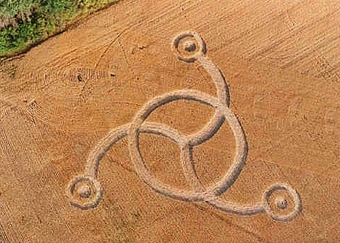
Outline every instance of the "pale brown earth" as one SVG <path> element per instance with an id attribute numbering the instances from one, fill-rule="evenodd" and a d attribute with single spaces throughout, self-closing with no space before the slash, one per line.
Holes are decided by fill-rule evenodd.
<path id="1" fill-rule="evenodd" d="M 66 32 L 50 39 L 21 56 L 2 64 L 0 76 L 0 242 L 20 243 L 81 242 L 222 242 L 340 242 L 340 166 L 339 162 L 340 116 L 339 92 L 340 88 L 340 1 L 306 1 L 302 0 L 286 1 L 237 1 L 184 1 L 180 0 L 148 1 L 124 1 L 98 13 Z M 104 189 L 103 199 L 95 209 L 82 210 L 71 205 L 65 191 L 68 183 L 75 176 L 83 173 L 86 159 L 92 148 L 113 128 L 130 122 L 141 106 L 155 96 L 177 89 L 197 89 L 215 96 L 215 87 L 207 73 L 196 63 L 189 64 L 178 60 L 170 48 L 171 39 L 182 30 L 195 30 L 206 42 L 208 56 L 223 72 L 230 89 L 231 109 L 242 123 L 249 146 L 247 162 L 238 179 L 222 197 L 241 203 L 251 203 L 261 201 L 264 190 L 273 183 L 282 182 L 292 185 L 300 194 L 303 209 L 299 215 L 290 222 L 277 222 L 266 214 L 244 216 L 220 211 L 202 202 L 197 203 L 178 201 L 155 192 L 138 177 L 129 157 L 126 138 L 114 146 L 103 160 L 99 168 L 98 178 Z M 142 134 L 140 138 L 141 151 L 152 171 L 163 181 L 181 188 L 187 188 L 180 163 L 178 146 L 167 139 L 154 135 Z M 229 166 L 233 157 L 235 145 L 229 128 L 225 123 L 219 132 L 210 140 L 194 149 L 194 158 L 199 176 L 205 184 L 210 184 L 222 175 Z M 198 130 L 207 122 L 214 110 L 196 102 L 178 101 L 157 109 L 148 120 L 164 123 L 188 134 Z M 80 73 L 82 82 L 77 81 Z"/>

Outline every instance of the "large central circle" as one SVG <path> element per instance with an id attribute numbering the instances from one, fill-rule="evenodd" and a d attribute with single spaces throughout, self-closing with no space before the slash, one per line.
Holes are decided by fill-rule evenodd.
<path id="1" fill-rule="evenodd" d="M 161 193 L 172 198 L 187 201 L 205 201 L 210 199 L 215 196 L 219 196 L 229 188 L 234 182 L 241 171 L 247 156 L 247 145 L 244 133 L 238 120 L 229 108 L 214 97 L 198 91 L 192 90 L 180 90 L 178 91 L 170 92 L 152 99 L 145 104 L 136 114 L 132 122 L 128 132 L 129 148 L 130 156 L 137 172 L 144 182 L 157 192 Z M 198 192 L 194 189 L 190 191 L 186 190 L 181 190 L 165 184 L 156 178 L 149 170 L 141 155 L 139 147 L 139 134 L 142 130 L 143 124 L 149 115 L 156 109 L 161 106 L 177 100 L 193 100 L 210 106 L 218 110 L 225 118 L 228 122 L 234 135 L 236 143 L 236 151 L 233 162 L 222 178 L 218 182 L 202 191 Z M 182 153 L 189 153 L 190 146 L 189 144 L 189 140 L 183 138 L 184 136 L 177 133 L 171 132 L 171 139 L 179 144 Z M 185 173 L 190 173 L 189 178 L 196 176 L 194 170 L 186 169 Z M 182 164 L 187 164 L 192 163 L 189 161 L 182 161 Z M 185 160 L 189 160 L 188 156 L 181 156 Z M 167 131 L 163 131 L 162 133 L 167 133 Z"/>

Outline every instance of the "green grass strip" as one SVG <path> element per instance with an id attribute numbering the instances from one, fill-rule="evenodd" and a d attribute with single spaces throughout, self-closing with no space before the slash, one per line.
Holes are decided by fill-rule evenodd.
<path id="1" fill-rule="evenodd" d="M 101 9 L 119 1 L 117 0 L 0 0 L 0 57 L 7 57 L 16 55 L 24 52 L 28 50 L 33 46 L 53 35 L 62 31 L 68 26 L 80 18 L 100 9 Z"/>

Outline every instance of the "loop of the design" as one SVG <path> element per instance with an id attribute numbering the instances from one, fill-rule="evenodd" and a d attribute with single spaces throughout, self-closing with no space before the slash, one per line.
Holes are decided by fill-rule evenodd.
<path id="1" fill-rule="evenodd" d="M 243 131 L 237 119 L 227 106 L 223 106 L 216 98 L 195 90 L 180 90 L 178 91 L 170 92 L 158 97 L 154 98 L 145 104 L 137 113 L 130 127 L 128 134 L 130 156 L 135 166 L 136 171 L 143 181 L 156 191 L 173 198 L 188 201 L 208 201 L 208 199 L 214 196 L 218 196 L 227 190 L 233 183 L 243 167 L 246 156 L 246 143 Z M 228 122 L 235 137 L 236 143 L 236 154 L 232 165 L 221 180 L 203 192 L 192 191 L 183 191 L 176 189 L 164 184 L 151 174 L 143 160 L 139 150 L 138 141 L 139 129 L 152 111 L 161 106 L 173 101 L 182 99 L 187 100 L 194 100 L 205 104 L 219 110 Z M 179 144 L 182 152 L 186 153 L 190 146 L 188 143 L 186 144 Z M 194 170 L 190 170 L 191 176 L 195 176 Z M 190 161 L 182 161 L 183 164 L 190 164 Z M 181 156 L 183 160 L 187 160 L 188 156 Z"/>

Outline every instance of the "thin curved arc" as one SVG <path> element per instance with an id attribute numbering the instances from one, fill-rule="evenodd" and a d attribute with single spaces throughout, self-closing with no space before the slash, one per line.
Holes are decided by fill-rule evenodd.
<path id="1" fill-rule="evenodd" d="M 111 130 L 105 137 L 101 139 L 90 153 L 86 162 L 85 171 L 84 175 L 96 178 L 101 160 L 111 148 L 115 144 L 123 138 L 127 136 L 130 125 L 131 126 L 131 122 Z M 146 122 L 142 124 L 142 125 L 139 131 L 141 133 L 149 133 L 163 136 L 177 143 L 172 137 L 177 137 L 177 139 L 182 145 L 185 141 L 184 137 L 176 130 L 167 126 L 166 125 L 154 122 Z"/>
<path id="2" fill-rule="evenodd" d="M 226 184 L 217 184 L 217 185 L 220 189 L 219 193 L 223 193 L 225 191 L 235 182 L 242 170 L 245 164 L 247 158 L 248 148 L 247 140 L 246 139 L 245 134 L 240 123 L 235 115 L 231 112 L 229 112 L 229 115 L 225 113 L 225 117 L 227 117 L 231 120 L 228 120 L 231 129 L 234 135 L 236 147 L 235 150 L 234 163 L 232 163 L 228 170 L 226 174 L 224 175 L 223 180 L 226 180 Z M 227 113 L 230 110 L 226 110 Z M 228 180 L 225 178 L 230 178 Z"/>
<path id="3" fill-rule="evenodd" d="M 184 89 L 180 90 L 177 90 L 166 93 L 155 97 L 150 100 L 144 104 L 140 110 L 136 113 L 134 120 L 138 117 L 140 118 L 138 119 L 144 120 L 155 110 L 160 107 L 166 104 L 179 100 L 189 100 L 196 101 L 214 108 L 217 108 L 218 105 L 214 106 L 209 101 L 212 99 L 216 100 L 216 98 L 212 96 L 197 90 L 191 89 Z M 214 104 L 219 104 L 215 100 Z M 139 114 L 142 113 L 141 115 Z"/>
<path id="4" fill-rule="evenodd" d="M 184 175 L 186 180 L 193 189 L 200 192 L 205 191 L 214 192 L 214 196 L 219 196 L 231 187 L 234 183 L 238 177 L 242 170 L 245 163 L 246 158 L 247 154 L 247 146 L 242 129 L 239 123 L 237 124 L 240 126 L 231 125 L 235 137 L 236 143 L 236 154 L 233 161 L 232 165 L 228 169 L 223 177 L 215 185 L 205 188 L 196 173 L 195 164 L 192 157 L 192 147 L 188 145 L 183 148 L 181 152 L 181 158 Z M 232 123 L 234 122 L 229 120 L 236 117 L 232 116 L 228 118 L 228 122 Z M 237 131 L 240 133 L 237 137 Z M 243 152 L 239 150 L 243 148 Z M 229 115 L 225 114 L 226 118 Z M 236 132 L 234 131 L 236 126 Z M 239 138 L 241 135 L 241 139 Z"/>
<path id="5" fill-rule="evenodd" d="M 130 125 L 130 123 L 126 124 L 111 130 L 105 137 L 101 139 L 90 153 L 86 162 L 85 169 L 85 176 L 90 176 L 94 178 L 96 178 L 97 177 L 98 169 L 100 162 L 105 155 L 110 149 L 113 145 L 126 136 L 127 136 L 127 132 Z"/>
<path id="6" fill-rule="evenodd" d="M 216 197 L 217 198 L 205 200 L 205 202 L 218 209 L 225 212 L 229 212 L 238 214 L 243 215 L 253 215 L 266 212 L 262 202 L 257 203 L 250 205 L 242 205 L 228 201 L 225 201 L 221 199 Z M 182 158 L 183 164 L 183 169 L 185 177 L 190 186 L 191 186 L 196 190 L 200 192 L 209 190 L 204 187 L 196 173 L 195 167 L 193 162 L 189 163 L 185 163 L 184 160 L 192 159 L 192 154 L 190 150 L 190 154 L 183 153 L 182 155 L 190 157 L 186 159 Z"/>
<path id="7" fill-rule="evenodd" d="M 139 176 L 150 188 L 159 193 L 171 198 L 183 201 L 203 201 L 206 196 L 203 196 L 203 194 L 185 190 L 177 190 L 171 186 L 167 185 L 158 179 L 157 180 L 156 176 L 149 172 L 149 169 L 143 159 L 140 152 L 138 140 L 139 138 L 139 134 L 140 130 L 136 125 L 132 123 L 128 132 L 129 144 L 128 144 L 130 155 L 136 171 Z M 188 141 L 180 141 L 184 138 L 176 137 L 174 139 L 181 147 Z M 170 131 L 170 133 L 165 135 L 165 137 L 172 136 Z M 157 134 L 160 132 L 164 133 L 164 131 L 158 129 Z"/>
<path id="8" fill-rule="evenodd" d="M 240 205 L 240 204 L 228 201 L 224 201 L 221 199 L 217 198 L 217 199 L 206 201 L 206 203 L 222 211 L 230 213 L 234 213 L 242 215 L 253 215 L 266 212 L 265 211 L 265 210 L 262 202 L 255 203 L 250 205 L 251 204 L 246 204 Z"/>
<path id="9" fill-rule="evenodd" d="M 157 96 L 150 100 L 142 106 L 142 107 L 136 114 L 134 120 L 135 120 L 139 117 L 142 119 L 146 119 L 154 110 L 166 104 L 179 100 L 191 100 L 199 102 L 214 108 L 217 108 L 221 106 L 219 100 L 213 96 L 210 95 L 200 91 L 192 89 L 184 89 L 180 90 L 177 90 L 173 91 Z"/>
<path id="10" fill-rule="evenodd" d="M 232 164 L 229 168 L 226 173 L 220 181 L 215 185 L 211 186 L 205 189 L 195 173 L 195 168 L 194 164 L 192 160 L 192 151 L 190 147 L 182 151 L 181 159 L 183 167 L 185 177 L 187 181 L 195 189 L 199 191 L 215 191 L 217 196 L 225 192 L 235 181 L 238 177 L 245 163 L 247 155 L 247 144 L 244 132 L 238 120 L 234 114 L 226 107 L 219 112 L 223 113 L 224 117 L 228 122 L 234 135 L 236 144 L 236 151 L 234 159 Z M 217 104 L 213 105 L 218 105 L 218 101 L 214 100 Z"/>
<path id="11" fill-rule="evenodd" d="M 217 93 L 217 96 L 221 103 L 228 106 L 229 108 L 230 102 L 230 95 L 228 86 L 222 73 L 220 69 L 206 56 L 200 56 L 197 60 L 198 62 L 205 70 L 210 76 L 212 80 L 215 85 Z"/>
<path id="12" fill-rule="evenodd" d="M 223 116 L 219 111 L 215 111 L 214 115 L 213 116 L 203 128 L 195 133 L 188 135 L 188 138 L 190 145 L 195 146 L 199 145 L 205 142 L 214 136 L 218 131 L 222 125 L 225 120 Z"/>
<path id="13" fill-rule="evenodd" d="M 206 56 L 202 55 L 197 60 L 198 62 L 205 70 L 210 76 L 216 88 L 218 100 L 225 106 L 229 107 L 230 103 L 230 95 L 228 86 L 222 73 L 218 67 Z M 194 134 L 189 135 L 189 140 L 191 145 L 195 146 L 203 143 L 208 140 L 215 135 L 224 121 L 223 115 L 216 111 L 213 116 L 205 126 L 200 130 Z"/>
<path id="14" fill-rule="evenodd" d="M 160 184 L 158 179 L 153 175 L 151 175 L 151 179 L 145 180 L 144 180 L 143 176 L 142 178 L 145 184 L 147 184 L 150 188 L 156 192 L 173 199 L 181 201 L 190 202 L 199 202 L 206 201 L 204 200 L 210 196 L 210 194 L 208 193 L 199 193 L 181 189 L 179 190 L 174 190 L 174 188 L 163 183 L 162 181 Z M 158 183 L 158 187 L 157 188 L 153 186 L 153 183 Z M 151 181 L 154 180 L 154 182 L 152 183 Z"/>

